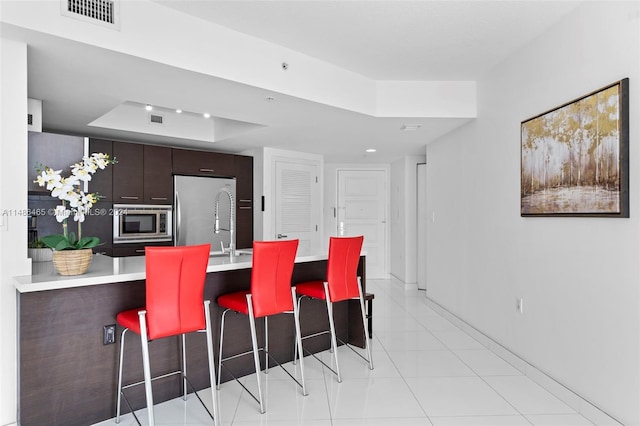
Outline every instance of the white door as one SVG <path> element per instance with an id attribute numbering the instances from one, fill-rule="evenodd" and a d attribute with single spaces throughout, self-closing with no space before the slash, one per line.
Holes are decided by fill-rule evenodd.
<path id="1" fill-rule="evenodd" d="M 387 207 L 388 203 L 387 174 L 386 170 L 338 170 L 338 197 L 337 234 L 347 236 L 364 235 L 363 248 L 366 252 L 367 278 L 388 278 L 387 231 Z"/>
<path id="2" fill-rule="evenodd" d="M 287 161 L 275 160 L 275 234 L 274 239 L 299 239 L 298 254 L 314 254 L 320 252 L 319 226 L 320 222 L 320 186 L 318 180 L 318 166 L 314 164 L 296 163 Z"/>

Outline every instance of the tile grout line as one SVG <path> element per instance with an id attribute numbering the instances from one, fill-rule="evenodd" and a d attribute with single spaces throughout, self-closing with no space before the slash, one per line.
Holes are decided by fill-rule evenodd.
<path id="1" fill-rule="evenodd" d="M 474 373 L 476 378 L 480 379 L 484 383 L 491 389 L 508 405 L 513 408 L 518 415 L 523 418 L 530 424 L 533 425 L 529 419 L 522 413 L 509 401 L 499 392 L 495 389 L 481 376 L 470 366 L 466 363 L 455 353 L 453 349 L 448 347 L 438 336 L 432 333 L 428 328 L 418 321 L 418 319 L 410 312 L 405 309 L 406 312 L 423 327 L 450 352 L 454 356 L 458 359 Z M 469 335 L 465 331 L 458 327 L 449 320 L 437 312 L 436 312 L 439 316 L 439 317 L 449 322 L 463 333 L 476 341 L 478 341 Z M 468 416 L 469 417 L 473 417 L 478 415 Z M 425 293 L 425 300 L 426 298 L 426 291 Z M 481 341 L 477 343 L 482 344 Z M 472 376 L 465 376 L 468 377 L 474 377 Z"/>
<path id="2" fill-rule="evenodd" d="M 598 425 L 598 421 L 582 407 L 582 403 L 595 410 L 607 419 L 607 423 L 623 426 L 618 420 L 598 407 L 582 396 L 513 352 L 451 312 L 443 306 L 431 299 L 425 293 L 425 299 L 428 305 L 459 328 L 468 335 L 473 338 L 490 351 L 523 373 L 523 375 L 545 390 L 592 423 Z M 565 395 L 561 396 L 559 391 L 555 390 L 548 386 L 535 379 L 531 372 L 533 372 L 551 381 L 565 391 Z M 498 348 L 523 365 L 524 367 L 516 365 L 496 352 L 495 348 Z M 575 406 L 568 402 L 567 394 L 578 399 L 579 403 Z M 472 334 L 479 336 L 485 343 L 470 335 Z"/>

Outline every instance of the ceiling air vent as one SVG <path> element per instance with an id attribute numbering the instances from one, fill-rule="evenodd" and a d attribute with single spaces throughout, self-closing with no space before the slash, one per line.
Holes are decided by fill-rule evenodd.
<path id="1" fill-rule="evenodd" d="M 159 124 L 163 124 L 163 116 L 161 115 L 153 114 L 149 114 L 149 122 L 152 123 Z"/>
<path id="2" fill-rule="evenodd" d="M 112 28 L 119 29 L 118 15 L 119 7 L 119 0 L 61 0 L 62 6 L 62 14 L 66 16 L 75 18 L 98 24 Z"/>

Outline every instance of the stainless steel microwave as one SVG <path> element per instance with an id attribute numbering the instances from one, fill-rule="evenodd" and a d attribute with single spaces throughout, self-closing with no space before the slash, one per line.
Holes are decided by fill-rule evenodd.
<path id="1" fill-rule="evenodd" d="M 172 219 L 172 205 L 143 205 L 121 204 L 114 204 L 113 225 L 113 243 L 137 243 L 154 242 L 171 241 L 173 224 Z"/>

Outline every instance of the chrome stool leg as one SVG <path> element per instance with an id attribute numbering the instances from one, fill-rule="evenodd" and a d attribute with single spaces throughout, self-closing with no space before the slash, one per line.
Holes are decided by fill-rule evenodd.
<path id="1" fill-rule="evenodd" d="M 360 277 L 358 277 L 358 281 L 359 299 L 361 313 L 362 317 L 363 331 L 368 360 L 370 370 L 374 370 L 373 364 L 369 338 L 367 334 L 366 321 L 366 314 L 361 282 Z"/>
<path id="2" fill-rule="evenodd" d="M 223 356 L 223 344 L 224 336 L 225 318 L 227 313 L 230 309 L 226 309 L 222 314 L 221 318 L 220 331 L 219 355 L 218 362 L 217 389 L 219 389 L 220 385 L 221 376 L 221 372 Z"/>
<path id="3" fill-rule="evenodd" d="M 116 405 L 116 424 L 120 423 L 121 402 L 122 392 L 122 384 L 123 368 L 124 350 L 125 336 L 128 329 L 124 328 L 121 334 L 119 354 L 119 362 L 118 383 Z"/>
<path id="4" fill-rule="evenodd" d="M 326 301 L 328 315 L 331 334 L 331 341 L 336 367 L 336 373 L 339 384 L 342 380 L 340 372 L 339 365 L 337 349 L 337 340 L 334 322 L 333 315 L 333 305 L 330 301 L 328 283 L 324 282 L 325 297 Z"/>
<path id="5" fill-rule="evenodd" d="M 143 367 L 145 387 L 145 391 L 149 424 L 151 426 L 155 426 L 154 415 L 153 398 L 152 391 L 149 354 L 148 345 L 146 319 L 146 311 L 143 310 L 138 312 L 140 323 L 140 333 L 142 352 Z"/>
<path id="6" fill-rule="evenodd" d="M 265 412 L 260 375 L 261 373 L 260 363 L 258 351 L 257 337 L 255 324 L 255 320 L 251 298 L 251 294 L 246 294 L 249 313 L 249 317 L 251 329 L 251 335 L 253 348 L 254 360 L 258 388 L 258 392 L 260 408 L 260 411 L 263 415 Z"/>

